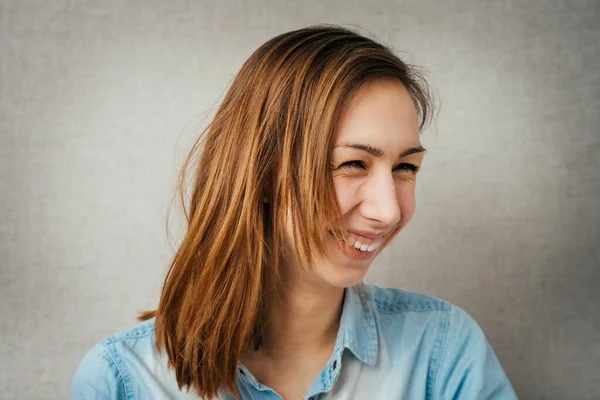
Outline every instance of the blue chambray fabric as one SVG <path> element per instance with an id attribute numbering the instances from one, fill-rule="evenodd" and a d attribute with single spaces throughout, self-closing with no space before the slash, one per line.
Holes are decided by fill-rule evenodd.
<path id="1" fill-rule="evenodd" d="M 306 394 L 305 399 L 508 399 L 517 398 L 497 358 L 479 326 L 463 309 L 435 297 L 403 290 L 361 284 L 346 289 L 340 326 L 332 356 L 316 378 Z M 156 350 L 154 328 L 155 319 L 151 319 L 104 339 L 89 351 L 79 364 L 71 386 L 71 400 L 94 399 L 98 400 L 119 399 L 199 399 L 194 393 L 179 389 L 173 372 L 167 368 L 167 357 Z M 282 399 L 277 392 L 258 381 L 241 363 L 238 370 L 238 386 L 244 399 Z M 217 399 L 229 400 L 234 398 L 224 391 Z"/>

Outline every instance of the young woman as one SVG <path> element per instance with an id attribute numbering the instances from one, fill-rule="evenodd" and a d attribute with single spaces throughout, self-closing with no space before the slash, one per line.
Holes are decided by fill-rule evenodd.
<path id="1" fill-rule="evenodd" d="M 186 169 L 194 164 L 194 185 L 186 212 L 188 230 L 172 262 L 157 309 L 140 315 L 141 324 L 103 340 L 86 354 L 74 376 L 71 399 L 514 399 L 515 394 L 481 329 L 465 311 L 442 300 L 422 294 L 367 285 L 361 283 L 373 260 L 410 220 L 415 210 L 415 182 L 425 156 L 419 134 L 431 117 L 430 93 L 417 70 L 400 60 L 390 49 L 354 32 L 336 26 L 317 26 L 285 33 L 266 42 L 244 63 L 214 118 L 192 150 L 180 177 L 182 199 Z"/>

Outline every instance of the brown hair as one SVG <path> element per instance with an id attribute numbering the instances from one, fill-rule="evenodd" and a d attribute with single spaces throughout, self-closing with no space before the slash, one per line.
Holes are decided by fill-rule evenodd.
<path id="1" fill-rule="evenodd" d="M 244 352 L 260 347 L 267 292 L 277 287 L 283 244 L 283 226 L 288 214 L 293 227 L 297 256 L 302 268 L 309 269 L 314 258 L 324 255 L 324 243 L 328 229 L 339 239 L 345 237 L 330 171 L 329 156 L 337 123 L 344 106 L 363 83 L 378 79 L 396 79 L 402 82 L 412 97 L 423 129 L 430 118 L 432 103 L 427 84 L 418 70 L 399 59 L 391 49 L 351 30 L 336 26 L 320 25 L 288 32 L 275 37 L 258 48 L 243 65 L 225 96 L 214 118 L 195 143 L 180 173 L 179 190 L 187 222 L 187 231 L 167 274 L 157 310 L 140 313 L 139 320 L 155 318 L 156 345 L 159 351 L 164 347 L 179 386 L 193 389 L 203 398 L 212 398 L 224 387 L 239 396 L 236 381 L 237 365 Z M 193 193 L 186 208 L 184 199 L 186 169 L 194 165 Z"/>

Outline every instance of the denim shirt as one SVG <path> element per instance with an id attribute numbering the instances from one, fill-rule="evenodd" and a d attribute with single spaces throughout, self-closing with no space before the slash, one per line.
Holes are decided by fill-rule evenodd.
<path id="1" fill-rule="evenodd" d="M 305 396 L 306 400 L 341 399 L 517 399 L 515 394 L 497 358 L 477 323 L 461 308 L 434 297 L 402 290 L 361 284 L 346 289 L 340 326 L 332 356 L 313 382 Z M 194 392 L 179 389 L 173 372 L 167 368 L 167 359 L 163 352 L 157 352 L 155 344 L 154 318 L 104 339 L 88 352 L 78 366 L 71 386 L 71 399 L 120 399 L 198 399 Z M 257 380 L 248 369 L 239 363 L 238 374 L 238 387 L 244 399 L 282 399 L 277 392 Z M 231 395 L 224 392 L 217 399 L 234 399 Z"/>

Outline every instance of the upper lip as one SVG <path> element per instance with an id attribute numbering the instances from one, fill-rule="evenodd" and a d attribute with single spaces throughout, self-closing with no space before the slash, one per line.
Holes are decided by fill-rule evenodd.
<path id="1" fill-rule="evenodd" d="M 384 233 L 380 232 L 368 231 L 358 230 L 352 229 L 348 229 L 348 232 L 370 239 L 378 239 L 383 237 Z"/>

